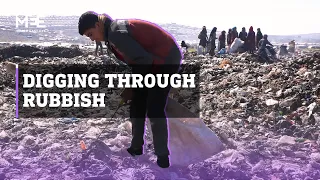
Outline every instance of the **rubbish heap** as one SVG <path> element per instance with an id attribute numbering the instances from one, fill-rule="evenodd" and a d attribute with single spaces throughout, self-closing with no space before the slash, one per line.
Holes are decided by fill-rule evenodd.
<path id="1" fill-rule="evenodd" d="M 196 179 L 271 179 L 275 180 L 286 179 L 320 179 L 320 173 L 320 76 L 320 52 L 306 50 L 298 53 L 293 57 L 285 57 L 279 61 L 269 64 L 260 62 L 255 55 L 245 53 L 241 54 L 226 55 L 219 57 L 188 55 L 182 63 L 201 66 L 200 87 L 200 100 L 199 104 L 188 102 L 192 97 L 185 89 L 180 89 L 173 98 L 194 113 L 199 112 L 206 125 L 214 131 L 225 145 L 226 149 L 204 161 L 186 166 L 173 166 L 167 169 L 160 169 L 150 161 L 155 161 L 150 138 L 146 139 L 147 152 L 139 158 L 133 158 L 128 155 L 125 150 L 131 140 L 130 127 L 124 117 L 128 117 L 128 106 L 121 107 L 115 119 L 111 121 L 107 118 L 93 119 L 84 119 L 80 118 L 74 123 L 62 123 L 55 118 L 39 119 L 15 119 L 15 90 L 14 77 L 7 75 L 4 68 L 0 68 L 0 179 L 70 179 L 142 179 Z M 87 51 L 71 58 L 34 56 L 30 57 L 20 57 L 3 47 L 0 61 L 37 63 L 47 64 L 56 63 L 118 63 L 113 59 L 86 55 Z M 109 146 L 103 160 L 96 155 L 87 159 L 85 169 L 74 166 L 74 162 L 79 160 L 83 151 L 80 147 L 79 139 L 86 141 L 100 133 L 105 126 L 109 126 L 102 134 L 102 141 Z M 120 100 L 116 95 L 121 93 L 115 91 L 108 108 L 115 107 Z M 30 47 L 24 46 L 20 51 L 34 51 Z"/>

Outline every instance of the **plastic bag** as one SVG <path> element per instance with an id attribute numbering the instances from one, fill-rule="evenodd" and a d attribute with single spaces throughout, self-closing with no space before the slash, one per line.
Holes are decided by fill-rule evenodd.
<path id="1" fill-rule="evenodd" d="M 238 49 L 240 47 L 244 45 L 244 41 L 240 41 L 242 40 L 239 38 L 235 38 L 234 42 L 231 44 L 230 49 L 230 53 L 235 53 Z"/>
<path id="2" fill-rule="evenodd" d="M 222 48 L 218 53 L 219 55 L 222 54 L 226 54 L 227 51 L 226 48 Z"/>
<path id="3" fill-rule="evenodd" d="M 176 165 L 187 166 L 198 162 L 203 161 L 220 152 L 225 148 L 222 143 L 212 130 L 208 128 L 205 124 L 201 119 L 196 117 L 194 114 L 177 102 L 170 98 L 168 98 L 167 107 L 167 117 L 177 117 L 177 113 L 183 113 L 187 118 L 168 118 L 168 123 L 170 135 L 169 139 L 170 157 L 170 161 L 172 165 Z M 149 119 L 147 123 L 148 130 L 152 129 L 151 128 Z M 148 131 L 150 134 L 152 139 L 152 131 Z"/>
<path id="4" fill-rule="evenodd" d="M 202 47 L 204 46 L 199 45 L 197 49 L 197 54 L 200 55 L 205 55 L 207 51 L 206 48 Z"/>

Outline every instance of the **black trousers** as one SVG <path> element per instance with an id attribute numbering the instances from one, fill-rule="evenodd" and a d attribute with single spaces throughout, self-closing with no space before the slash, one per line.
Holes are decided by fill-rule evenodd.
<path id="1" fill-rule="evenodd" d="M 133 89 L 133 95 L 130 107 L 130 118 L 132 125 L 132 135 L 131 148 L 142 148 L 144 144 L 145 122 L 146 116 L 150 120 L 153 137 L 153 141 L 155 153 L 158 156 L 165 156 L 169 155 L 168 140 L 168 126 L 167 117 L 165 111 L 168 95 L 170 91 L 171 87 L 161 88 L 157 86 L 153 88 L 137 88 Z M 158 71 L 156 72 L 159 74 L 172 74 L 177 73 L 180 66 L 180 65 L 160 65 L 156 67 Z M 132 67 L 132 74 L 141 74 L 139 68 Z M 170 80 L 169 83 L 170 86 Z"/>

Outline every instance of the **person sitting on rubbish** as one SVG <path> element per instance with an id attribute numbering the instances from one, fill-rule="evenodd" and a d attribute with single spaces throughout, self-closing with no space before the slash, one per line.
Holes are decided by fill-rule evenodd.
<path id="1" fill-rule="evenodd" d="M 94 12 L 85 12 L 80 16 L 78 24 L 79 34 L 87 36 L 92 40 L 107 42 L 107 46 L 110 52 L 114 53 L 117 58 L 132 67 L 132 73 L 145 75 L 150 73 L 163 74 L 175 74 L 179 70 L 182 58 L 181 50 L 172 36 L 166 31 L 154 24 L 147 21 L 133 19 L 119 20 L 112 20 L 107 14 L 97 14 Z M 156 86 L 152 88 L 143 88 L 125 89 L 122 96 L 125 101 L 131 98 L 130 111 L 130 118 L 132 125 L 132 137 L 131 146 L 127 149 L 128 153 L 134 156 L 143 154 L 145 123 L 146 116 L 150 119 L 153 136 L 153 140 L 158 167 L 167 168 L 170 166 L 169 158 L 168 137 L 168 132 L 167 119 L 165 109 L 168 95 L 171 88 L 169 84 L 167 87 L 163 88 Z"/>
<path id="2" fill-rule="evenodd" d="M 289 42 L 289 45 L 288 52 L 294 53 L 295 51 L 295 40 L 293 40 Z"/>
<path id="3" fill-rule="evenodd" d="M 262 58 L 267 59 L 268 59 L 267 56 L 266 49 L 268 44 L 269 45 L 272 47 L 274 46 L 268 41 L 268 35 L 265 34 L 263 37 L 264 38 L 260 40 L 258 45 L 259 47 L 258 53 Z"/>
<path id="4" fill-rule="evenodd" d="M 181 47 L 185 47 L 186 48 L 186 52 L 188 52 L 188 48 L 189 48 L 187 44 L 186 45 L 185 41 L 182 41 L 181 43 Z"/>
<path id="5" fill-rule="evenodd" d="M 96 41 L 96 45 L 95 56 L 99 55 L 98 54 L 98 50 L 100 46 L 100 55 L 103 55 L 103 50 L 102 43 L 100 41 Z"/>
<path id="6" fill-rule="evenodd" d="M 288 53 L 287 46 L 283 44 L 280 46 L 279 55 L 279 56 L 283 56 L 288 55 Z"/>
<path id="7" fill-rule="evenodd" d="M 259 50 L 261 50 L 262 48 L 262 50 L 266 48 L 266 45 L 274 46 L 268 41 L 268 35 L 266 34 L 262 37 L 264 38 L 259 41 L 259 45 L 257 46 L 259 46 Z"/>

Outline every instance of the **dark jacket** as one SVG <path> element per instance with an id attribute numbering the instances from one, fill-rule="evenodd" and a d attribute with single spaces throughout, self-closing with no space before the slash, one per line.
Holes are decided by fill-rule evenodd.
<path id="1" fill-rule="evenodd" d="M 216 29 L 214 28 L 211 32 L 209 38 L 211 49 L 213 49 L 214 50 L 216 46 L 215 43 L 216 38 L 217 40 L 216 33 Z"/>
<path id="2" fill-rule="evenodd" d="M 232 37 L 232 33 L 230 32 L 232 32 L 230 28 L 227 35 L 227 44 L 229 47 L 232 43 L 231 39 Z"/>
<path id="3" fill-rule="evenodd" d="M 202 29 L 202 30 L 199 35 L 198 37 L 200 40 L 199 45 L 205 47 L 203 48 L 207 47 L 208 39 L 207 33 L 206 29 Z"/>
<path id="4" fill-rule="evenodd" d="M 247 38 L 247 32 L 244 30 L 242 30 L 239 34 L 239 38 L 243 41 L 245 42 Z"/>
<path id="5" fill-rule="evenodd" d="M 225 31 L 223 31 L 219 37 L 219 50 L 222 50 L 220 49 L 225 48 L 226 42 L 226 38 Z"/>
<path id="6" fill-rule="evenodd" d="M 259 42 L 258 47 L 259 45 L 259 50 L 264 50 L 266 47 L 266 45 L 274 46 L 266 39 L 261 39 Z"/>
<path id="7" fill-rule="evenodd" d="M 235 39 L 238 38 L 238 33 L 236 29 L 234 28 L 233 27 L 231 34 L 231 45 Z"/>
<path id="8" fill-rule="evenodd" d="M 186 49 L 187 51 L 189 47 L 188 46 L 185 42 L 186 41 L 182 41 L 181 43 L 181 47 L 185 47 Z"/>
<path id="9" fill-rule="evenodd" d="M 248 40 L 246 42 L 248 50 L 255 50 L 255 44 L 256 46 L 255 41 L 255 32 L 253 31 L 253 27 L 251 26 L 250 28 L 246 39 Z"/>
<path id="10" fill-rule="evenodd" d="M 182 58 L 181 51 L 179 47 L 176 43 L 174 38 L 167 32 L 154 24 L 147 21 L 132 19 L 134 20 L 115 20 L 110 22 L 106 21 L 105 26 L 105 38 L 108 43 L 108 47 L 115 55 L 118 59 L 128 64 L 128 65 L 143 64 L 153 65 L 158 64 L 179 64 Z"/>
<path id="11" fill-rule="evenodd" d="M 263 40 L 263 35 L 259 28 L 258 28 L 256 36 L 256 47 L 258 48 L 259 47 L 258 44 L 259 43 L 262 38 Z"/>

